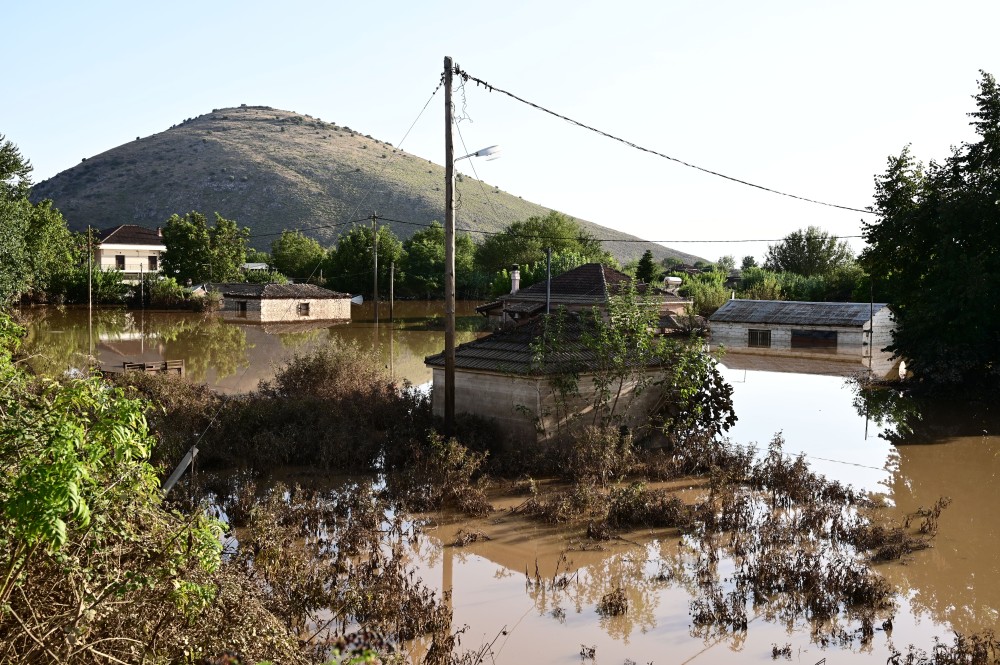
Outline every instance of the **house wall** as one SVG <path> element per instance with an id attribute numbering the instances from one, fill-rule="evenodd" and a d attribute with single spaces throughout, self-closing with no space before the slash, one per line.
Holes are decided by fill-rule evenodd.
<path id="1" fill-rule="evenodd" d="M 865 325 L 866 338 L 870 330 L 870 344 L 866 344 L 863 354 L 863 359 L 866 365 L 870 362 L 872 371 L 879 376 L 887 376 L 896 371 L 900 360 L 884 349 L 892 343 L 892 335 L 895 325 L 895 321 L 889 308 L 885 307 L 875 314 L 873 320 Z"/>
<path id="2" fill-rule="evenodd" d="M 593 411 L 591 406 L 594 393 L 593 375 L 582 375 L 579 381 L 580 395 L 567 404 L 570 410 L 582 416 L 570 424 L 565 417 L 560 423 L 557 414 L 557 396 L 546 378 L 455 370 L 455 409 L 457 414 L 467 413 L 493 420 L 504 445 L 546 440 L 559 432 L 561 427 L 581 426 L 592 422 Z M 625 424 L 631 427 L 643 426 L 645 415 L 658 397 L 658 391 L 652 388 L 636 396 L 634 383 L 626 386 L 619 401 L 617 412 L 627 414 Z M 444 368 L 433 368 L 432 406 L 436 416 L 444 417 Z M 649 376 L 657 375 L 658 371 L 650 371 Z"/>
<path id="3" fill-rule="evenodd" d="M 773 353 L 796 355 L 829 357 L 833 356 L 860 360 L 863 354 L 863 341 L 864 335 L 861 327 L 853 328 L 841 327 L 796 325 L 793 329 L 800 330 L 837 331 L 837 350 L 814 349 L 791 349 L 791 332 L 793 327 L 785 325 L 732 323 L 724 322 L 711 322 L 711 346 L 716 347 L 722 345 L 729 350 L 766 354 Z M 771 331 L 771 348 L 752 348 L 748 346 L 749 329 Z"/>
<path id="4" fill-rule="evenodd" d="M 222 315 L 225 320 L 265 323 L 337 320 L 351 320 L 350 298 L 294 299 L 269 299 L 232 297 L 226 296 L 223 302 Z M 309 303 L 309 315 L 299 315 L 298 304 Z M 237 302 L 246 301 L 246 317 L 240 317 Z"/>
<path id="5" fill-rule="evenodd" d="M 149 267 L 149 256 L 156 256 L 158 269 L 160 265 L 162 251 L 158 248 L 148 247 L 120 246 L 108 245 L 97 248 L 95 252 L 95 264 L 103 270 L 117 270 L 116 256 L 121 255 L 125 256 L 125 268 L 124 272 L 137 274 L 150 272 Z"/>

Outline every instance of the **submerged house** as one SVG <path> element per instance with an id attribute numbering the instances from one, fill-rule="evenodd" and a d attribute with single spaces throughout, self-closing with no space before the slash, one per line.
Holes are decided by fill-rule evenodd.
<path id="1" fill-rule="evenodd" d="M 211 290 L 219 293 L 223 298 L 222 314 L 223 320 L 239 322 L 270 323 L 316 321 L 349 321 L 351 317 L 351 295 L 336 292 L 311 284 L 265 284 L 223 283 L 210 285 Z"/>
<path id="2" fill-rule="evenodd" d="M 571 311 L 590 311 L 593 307 L 606 308 L 610 296 L 620 293 L 632 283 L 632 277 L 611 267 L 598 263 L 588 263 L 544 281 L 520 289 L 520 272 L 516 265 L 511 271 L 512 283 L 511 293 L 476 308 L 478 312 L 486 316 L 491 324 L 501 327 L 521 324 L 546 312 L 547 303 L 551 313 L 561 308 Z M 659 304 L 661 317 L 665 317 L 671 314 L 682 314 L 691 301 L 666 292 L 657 292 L 654 297 Z M 635 285 L 638 293 L 646 293 L 650 286 L 638 281 Z"/>
<path id="3" fill-rule="evenodd" d="M 150 229 L 137 225 L 127 224 L 117 226 L 100 231 L 95 238 L 97 242 L 94 249 L 94 265 L 105 271 L 116 270 L 122 272 L 124 281 L 138 281 L 144 273 L 159 272 L 161 256 L 167 249 L 160 229 Z"/>
<path id="4" fill-rule="evenodd" d="M 883 350 L 890 344 L 894 321 L 887 303 L 819 302 L 741 300 L 733 299 L 728 301 L 709 318 L 712 346 L 724 346 L 728 352 L 771 354 L 790 356 L 813 357 L 861 363 L 884 376 L 894 365 L 892 355 Z"/>
<path id="5" fill-rule="evenodd" d="M 595 416 L 595 379 L 606 359 L 580 340 L 587 317 L 569 313 L 564 321 L 562 341 L 557 350 L 546 354 L 541 351 L 546 322 L 542 316 L 518 326 L 457 346 L 455 353 L 455 411 L 494 420 L 497 433 L 508 443 L 544 440 L 577 421 L 590 422 L 587 416 Z M 658 390 L 636 391 L 637 385 L 661 373 L 661 367 L 649 365 L 637 369 L 632 379 L 623 384 L 620 396 L 615 403 L 614 414 L 622 417 L 621 424 L 632 428 L 643 425 L 647 414 L 658 396 Z M 444 353 L 438 353 L 425 359 L 433 374 L 432 408 L 435 415 L 444 416 Z M 575 377 L 578 393 L 567 397 L 553 386 L 553 379 Z"/>

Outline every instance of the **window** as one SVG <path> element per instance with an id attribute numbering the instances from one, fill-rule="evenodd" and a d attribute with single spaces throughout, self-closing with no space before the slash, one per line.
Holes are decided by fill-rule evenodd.
<path id="1" fill-rule="evenodd" d="M 299 316 L 309 316 L 309 302 L 299 303 L 297 307 L 297 312 Z"/>
<path id="2" fill-rule="evenodd" d="M 236 301 L 236 316 L 240 318 L 247 318 L 247 301 Z"/>
<path id="3" fill-rule="evenodd" d="M 148 271 L 154 272 L 158 270 L 158 256 L 154 255 L 150 255 L 148 258 Z"/>
<path id="4" fill-rule="evenodd" d="M 125 255 L 116 255 L 115 260 L 116 268 L 121 271 L 125 270 Z"/>
<path id="5" fill-rule="evenodd" d="M 748 329 L 748 347 L 753 348 L 771 348 L 771 330 L 753 329 Z"/>
<path id="6" fill-rule="evenodd" d="M 836 350 L 837 346 L 837 332 L 824 330 L 797 330 L 793 329 L 791 332 L 791 348 Z"/>

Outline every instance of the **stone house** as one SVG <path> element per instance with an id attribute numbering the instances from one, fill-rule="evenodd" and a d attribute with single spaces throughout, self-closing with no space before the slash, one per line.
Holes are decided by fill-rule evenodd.
<path id="1" fill-rule="evenodd" d="M 104 270 L 117 270 L 123 272 L 124 281 L 138 281 L 143 273 L 159 273 L 161 256 L 166 249 L 160 228 L 153 230 L 138 225 L 126 224 L 102 230 L 95 237 L 96 244 L 94 248 L 94 266 Z"/>
<path id="2" fill-rule="evenodd" d="M 741 300 L 733 299 L 728 301 L 709 318 L 712 347 L 724 346 L 727 352 L 766 354 L 819 358 L 862 364 L 883 377 L 899 362 L 883 349 L 891 344 L 894 321 L 887 303 L 815 302 Z"/>
<path id="3" fill-rule="evenodd" d="M 224 320 L 234 322 L 271 323 L 313 321 L 349 321 L 351 317 L 351 295 L 336 292 L 311 284 L 264 284 L 222 283 L 209 285 L 211 290 L 220 294 L 223 300 L 221 313 Z"/>
<path id="4" fill-rule="evenodd" d="M 492 420 L 505 445 L 549 439 L 564 428 L 579 423 L 590 423 L 594 414 L 595 378 L 601 364 L 596 352 L 579 342 L 579 327 L 569 334 L 569 341 L 556 353 L 543 359 L 538 352 L 540 339 L 544 332 L 545 321 L 541 316 L 519 325 L 455 347 L 455 412 L 471 414 Z M 650 366 L 634 372 L 635 377 L 624 385 L 614 413 L 624 417 L 622 424 L 633 429 L 645 425 L 646 416 L 660 394 L 655 389 L 636 394 L 636 386 L 661 374 L 661 368 Z M 425 358 L 425 364 L 431 368 L 433 377 L 432 405 L 435 415 L 444 416 L 444 353 L 439 353 Z M 553 380 L 570 374 L 576 374 L 579 393 L 564 401 L 553 385 Z M 580 317 L 570 314 L 567 320 L 579 322 Z"/>

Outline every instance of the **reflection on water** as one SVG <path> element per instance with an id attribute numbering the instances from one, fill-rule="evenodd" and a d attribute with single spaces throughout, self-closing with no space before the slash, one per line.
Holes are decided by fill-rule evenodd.
<path id="1" fill-rule="evenodd" d="M 343 324 L 320 322 L 258 325 L 225 323 L 215 314 L 105 310 L 94 310 L 93 328 L 89 329 L 86 309 L 37 308 L 25 311 L 30 323 L 26 351 L 32 355 L 31 366 L 38 372 L 53 377 L 73 368 L 86 368 L 90 344 L 102 369 L 116 370 L 125 362 L 148 362 L 183 359 L 187 377 L 227 393 L 255 390 L 260 381 L 272 378 L 277 367 L 297 353 L 304 353 L 333 339 L 374 347 L 382 360 L 397 378 L 419 384 L 430 381 L 431 371 L 423 365 L 424 357 L 439 352 L 444 346 L 443 304 L 439 302 L 396 302 L 394 309 L 394 323 L 390 326 L 388 303 L 380 303 L 378 327 L 374 323 L 374 309 L 370 303 L 352 308 L 353 321 Z M 458 303 L 457 342 L 473 340 L 483 319 L 474 312 L 475 302 Z"/>

